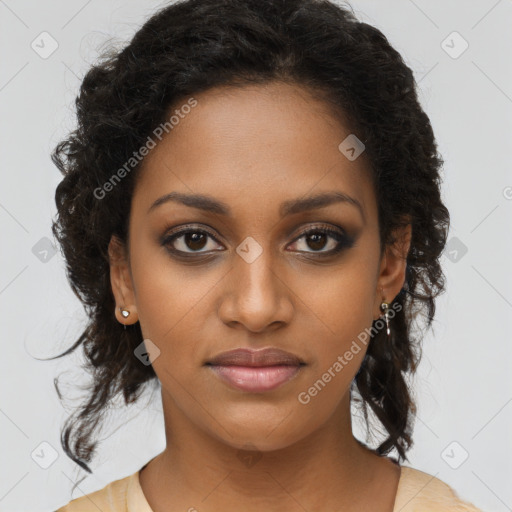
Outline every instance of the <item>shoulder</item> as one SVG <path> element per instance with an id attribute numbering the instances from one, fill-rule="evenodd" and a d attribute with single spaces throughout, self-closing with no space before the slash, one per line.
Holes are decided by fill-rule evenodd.
<path id="1" fill-rule="evenodd" d="M 103 512 L 129 512 L 128 504 L 130 491 L 138 481 L 138 472 L 121 479 L 112 482 L 101 489 L 70 501 L 68 504 L 58 509 L 56 512 L 89 512 L 92 510 L 100 510 Z"/>
<path id="2" fill-rule="evenodd" d="M 461 499 L 453 488 L 444 482 L 434 476 L 416 469 L 404 466 L 401 466 L 401 472 L 394 509 L 395 512 L 483 512 L 471 504 Z"/>

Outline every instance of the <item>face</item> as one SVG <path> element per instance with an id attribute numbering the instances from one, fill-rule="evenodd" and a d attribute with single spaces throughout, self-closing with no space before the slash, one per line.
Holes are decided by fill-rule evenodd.
<path id="1" fill-rule="evenodd" d="M 297 86 L 275 83 L 264 86 L 213 89 L 193 97 L 197 101 L 146 157 L 133 195 L 130 217 L 129 259 L 114 258 L 116 244 L 111 243 L 111 278 L 117 305 L 131 310 L 130 322 L 115 312 L 120 323 L 139 322 L 144 336 L 161 351 L 152 364 L 162 386 L 163 399 L 172 413 L 202 431 L 236 448 L 251 444 L 264 451 L 285 447 L 320 429 L 340 408 L 368 348 L 357 339 L 383 313 L 378 309 L 383 298 L 390 302 L 404 284 L 405 261 L 387 251 L 381 259 L 376 198 L 364 153 L 351 161 L 337 147 L 352 131 L 331 114 L 328 106 Z M 208 362 L 224 351 L 240 348 L 258 349 L 272 347 L 294 354 L 304 364 L 290 372 L 282 366 L 280 375 L 289 378 L 276 387 L 262 391 L 242 389 L 224 380 Z M 320 195 L 332 199 L 304 204 L 303 200 Z M 208 200 L 194 202 L 190 195 L 206 196 Z M 267 376 L 267 383 L 276 377 L 276 367 Z M 161 198 L 172 193 L 183 195 L 166 200 Z M 324 384 L 309 392 L 320 378 Z"/>

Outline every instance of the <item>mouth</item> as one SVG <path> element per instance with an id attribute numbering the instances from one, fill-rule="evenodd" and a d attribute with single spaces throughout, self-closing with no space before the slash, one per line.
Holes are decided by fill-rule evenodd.
<path id="1" fill-rule="evenodd" d="M 246 392 L 263 392 L 272 390 L 280 386 L 294 377 L 301 369 L 303 365 L 295 366 L 280 365 L 263 367 L 248 367 L 231 365 L 223 366 L 209 365 L 213 372 L 229 385 Z"/>
<path id="2" fill-rule="evenodd" d="M 205 363 L 222 381 L 234 388 L 247 392 L 263 392 L 273 390 L 289 381 L 299 373 L 306 364 L 303 360 L 293 354 L 274 348 L 263 349 L 259 351 L 243 348 L 222 353 Z"/>

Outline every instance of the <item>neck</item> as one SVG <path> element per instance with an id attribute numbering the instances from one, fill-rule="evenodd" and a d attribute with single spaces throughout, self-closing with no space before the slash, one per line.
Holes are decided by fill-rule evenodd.
<path id="1" fill-rule="evenodd" d="M 326 424 L 294 443 L 270 450 L 229 444 L 200 428 L 179 410 L 172 399 L 163 392 L 163 401 L 167 443 L 166 449 L 140 472 L 140 481 L 147 499 L 154 511 L 179 509 L 178 502 L 187 510 L 194 504 L 204 511 L 215 510 L 301 510 L 300 504 L 306 510 L 323 509 L 342 510 L 345 503 L 349 507 L 364 500 L 365 493 L 376 480 L 383 463 L 389 462 L 360 444 L 351 433 L 350 396 L 347 394 Z M 279 434 L 279 425 L 266 437 L 266 441 Z"/>

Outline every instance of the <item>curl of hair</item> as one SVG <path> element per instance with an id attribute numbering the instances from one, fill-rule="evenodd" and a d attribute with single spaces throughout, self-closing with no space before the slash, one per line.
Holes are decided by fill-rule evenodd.
<path id="1" fill-rule="evenodd" d="M 130 203 L 140 163 L 101 200 L 94 193 L 143 146 L 156 127 L 166 122 L 172 109 L 190 96 L 217 86 L 242 86 L 280 81 L 301 86 L 329 105 L 365 145 L 378 205 L 381 250 L 393 241 L 393 231 L 402 224 L 411 222 L 412 234 L 404 286 L 392 303 L 402 306 L 393 319 L 390 340 L 383 329 L 372 335 L 362 364 L 352 384 L 359 395 L 368 427 L 368 406 L 388 432 L 376 453 L 385 454 L 395 447 L 401 460 L 412 445 L 411 434 L 415 405 L 404 377 L 415 371 L 420 359 L 419 339 L 413 339 L 412 330 L 416 314 L 422 313 L 429 328 L 434 317 L 436 296 L 444 291 L 444 278 L 439 260 L 446 240 L 450 216 L 440 197 L 440 171 L 442 164 L 429 120 L 419 104 L 413 73 L 379 30 L 358 20 L 349 6 L 345 7 L 323 0 L 182 0 L 166 6 L 150 17 L 121 51 L 107 50 L 85 75 L 76 99 L 77 127 L 52 151 L 52 160 L 64 176 L 55 193 L 57 216 L 51 228 L 61 247 L 71 288 L 83 304 L 90 322 L 77 340 L 60 358 L 82 345 L 92 380 L 89 400 L 66 422 L 60 437 L 65 453 L 86 471 L 98 444 L 91 439 L 110 400 L 119 395 L 128 404 L 136 401 L 145 383 L 157 378 L 151 365 L 142 365 L 132 352 L 144 340 L 138 323 L 125 329 L 114 317 L 115 303 L 110 283 L 108 245 L 112 234 L 127 243 Z"/>

